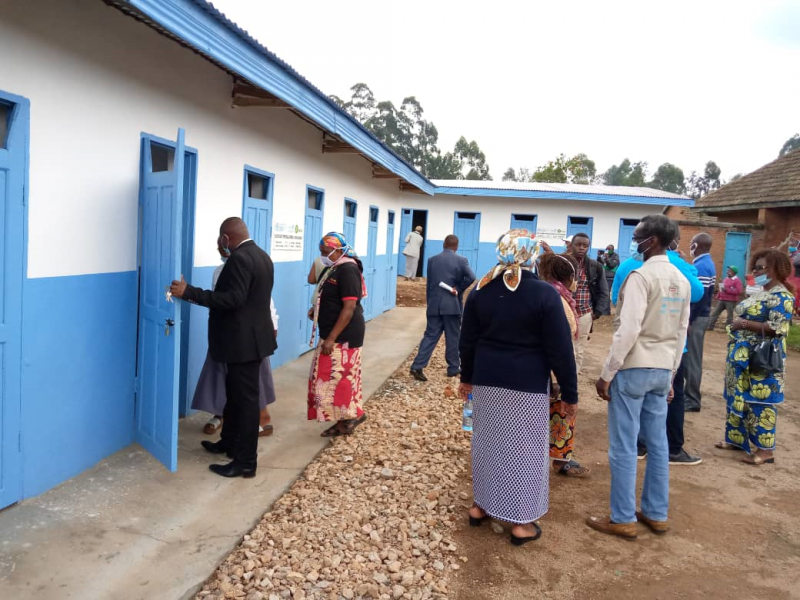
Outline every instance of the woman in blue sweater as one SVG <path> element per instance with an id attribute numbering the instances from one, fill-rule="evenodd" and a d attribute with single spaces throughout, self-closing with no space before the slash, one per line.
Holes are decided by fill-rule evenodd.
<path id="1" fill-rule="evenodd" d="M 511 542 L 518 545 L 540 538 L 541 530 L 535 521 L 547 512 L 549 495 L 549 379 L 552 370 L 560 386 L 563 403 L 574 404 L 578 402 L 577 377 L 570 330 L 558 292 L 523 267 L 530 267 L 535 245 L 534 235 L 523 229 L 514 229 L 500 237 L 497 244 L 498 265 L 482 278 L 468 299 L 464 311 L 460 343 L 462 398 L 472 392 L 474 413 L 472 451 L 474 505 L 469 512 L 471 526 L 476 526 L 489 516 L 512 524 Z"/>

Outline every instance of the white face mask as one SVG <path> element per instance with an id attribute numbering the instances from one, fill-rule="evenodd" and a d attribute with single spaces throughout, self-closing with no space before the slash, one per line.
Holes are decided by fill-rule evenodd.
<path id="1" fill-rule="evenodd" d="M 696 252 L 698 246 L 697 243 L 693 243 L 690 247 L 690 254 L 693 258 L 695 256 Z"/>

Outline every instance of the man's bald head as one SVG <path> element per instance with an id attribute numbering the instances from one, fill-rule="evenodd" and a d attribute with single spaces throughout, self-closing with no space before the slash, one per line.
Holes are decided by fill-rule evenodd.
<path id="1" fill-rule="evenodd" d="M 708 253 L 711 249 L 713 243 L 713 239 L 711 235 L 705 232 L 701 232 L 694 236 L 691 243 L 690 249 L 692 253 L 695 256 Z"/>
<path id="2" fill-rule="evenodd" d="M 220 237 L 219 244 L 222 249 L 226 248 L 231 249 L 238 247 L 244 241 L 250 237 L 248 229 L 244 221 L 238 217 L 229 217 L 223 221 L 220 227 Z"/>

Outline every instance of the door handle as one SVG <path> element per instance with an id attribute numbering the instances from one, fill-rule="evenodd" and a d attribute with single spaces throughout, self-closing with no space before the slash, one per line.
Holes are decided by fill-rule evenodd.
<path id="1" fill-rule="evenodd" d="M 175 325 L 175 323 L 173 319 L 168 318 L 165 322 L 166 326 L 171 327 Z"/>
<path id="2" fill-rule="evenodd" d="M 165 321 L 165 336 L 169 337 L 171 330 L 171 329 L 175 324 L 174 320 L 168 317 Z"/>

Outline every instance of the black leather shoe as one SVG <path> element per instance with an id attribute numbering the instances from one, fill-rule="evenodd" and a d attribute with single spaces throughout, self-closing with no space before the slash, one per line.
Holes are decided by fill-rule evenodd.
<path id="1" fill-rule="evenodd" d="M 428 380 L 422 369 L 411 369 L 410 372 L 413 377 L 418 381 L 427 382 Z"/>
<path id="2" fill-rule="evenodd" d="M 201 442 L 202 447 L 207 451 L 213 454 L 222 454 L 228 452 L 227 448 L 221 442 L 213 442 L 205 440 Z"/>
<path id="3" fill-rule="evenodd" d="M 447 373 L 447 377 L 451 378 L 460 376 L 461 374 L 461 370 L 457 370 L 457 371 Z"/>
<path id="4" fill-rule="evenodd" d="M 232 478 L 234 477 L 253 478 L 256 474 L 256 467 L 248 467 L 250 468 L 242 467 L 234 461 L 224 465 L 215 464 L 209 465 L 209 469 L 213 472 L 224 477 Z"/>
<path id="5" fill-rule="evenodd" d="M 690 413 L 697 413 L 701 412 L 701 408 L 699 407 L 687 407 L 689 408 L 685 408 L 685 412 Z"/>

